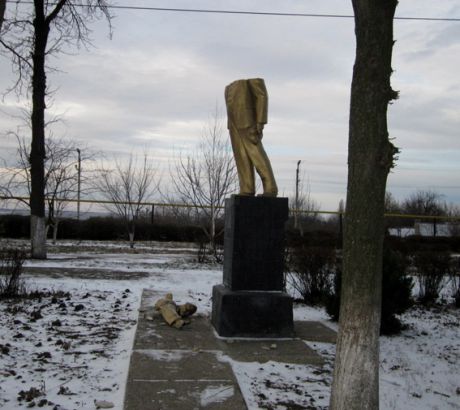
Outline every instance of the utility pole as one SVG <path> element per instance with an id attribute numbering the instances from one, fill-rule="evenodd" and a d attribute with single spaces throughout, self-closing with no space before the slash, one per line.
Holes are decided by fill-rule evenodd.
<path id="1" fill-rule="evenodd" d="M 81 185 L 81 152 L 79 148 L 76 149 L 76 150 L 78 154 L 77 177 L 77 219 L 79 222 L 80 218 L 80 205 Z"/>
<path id="2" fill-rule="evenodd" d="M 299 201 L 299 173 L 301 160 L 300 159 L 297 163 L 296 174 L 296 184 L 295 201 L 294 220 L 294 228 L 297 229 L 298 227 L 298 221 Z"/>

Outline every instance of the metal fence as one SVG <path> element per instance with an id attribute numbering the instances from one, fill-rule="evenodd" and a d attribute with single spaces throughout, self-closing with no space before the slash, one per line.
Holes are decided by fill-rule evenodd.
<path id="1" fill-rule="evenodd" d="M 387 227 L 392 235 L 401 237 L 413 235 L 430 236 L 460 236 L 460 216 L 434 215 L 420 215 L 397 213 L 385 213 L 384 215 L 387 221 Z M 334 219 L 337 225 L 337 229 L 342 233 L 345 212 L 335 211 L 330 211 L 294 209 L 290 209 L 290 216 L 297 214 L 299 220 L 300 226 L 311 224 L 314 219 L 320 217 L 324 217 L 329 220 Z M 156 215 L 161 208 L 163 216 L 168 212 L 168 209 L 188 209 L 197 208 L 197 206 L 188 204 L 159 202 L 144 202 L 137 204 L 143 208 L 143 215 L 149 217 L 153 223 Z M 108 206 L 113 205 L 115 202 L 98 199 L 58 199 L 56 201 L 72 203 L 77 205 L 78 215 L 74 212 L 68 217 L 80 219 L 80 204 L 95 205 L 102 205 L 107 213 Z M 29 197 L 4 197 L 0 196 L 0 200 L 9 201 L 15 201 L 25 203 L 29 201 Z M 89 212 L 93 214 L 97 213 L 102 214 L 102 211 L 98 212 Z M 129 202 L 120 202 L 120 204 L 129 204 Z M 81 214 L 90 213 L 84 211 Z"/>

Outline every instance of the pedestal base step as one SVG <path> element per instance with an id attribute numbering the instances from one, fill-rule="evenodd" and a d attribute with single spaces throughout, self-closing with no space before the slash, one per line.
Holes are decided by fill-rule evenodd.
<path id="1" fill-rule="evenodd" d="M 213 287 L 213 300 L 212 323 L 218 334 L 224 337 L 264 337 L 268 338 L 293 337 L 294 335 L 292 298 L 288 294 L 281 292 L 259 291 L 232 291 L 223 285 L 218 285 Z"/>

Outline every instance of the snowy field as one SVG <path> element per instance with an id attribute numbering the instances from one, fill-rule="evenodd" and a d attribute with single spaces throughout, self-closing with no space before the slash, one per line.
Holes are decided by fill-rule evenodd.
<path id="1" fill-rule="evenodd" d="M 113 404 L 112 408 L 121 410 L 132 344 L 135 333 L 142 288 L 150 288 L 161 293 L 172 292 L 178 302 L 190 301 L 197 305 L 200 312 L 206 314 L 211 310 L 211 288 L 222 280 L 221 266 L 197 265 L 193 244 L 139 243 L 133 251 L 125 243 L 81 242 L 62 242 L 49 248 L 49 259 L 45 261 L 26 261 L 24 278 L 28 291 L 42 291 L 40 298 L 17 301 L 0 301 L 0 409 L 11 410 L 35 407 L 60 410 L 104 408 Z M 408 328 L 400 336 L 381 337 L 380 393 L 381 409 L 460 409 L 460 312 L 445 305 L 426 310 L 415 307 L 401 317 Z M 263 364 L 231 362 L 249 409 L 282 409 L 327 408 L 334 353 L 334 344 L 307 343 L 324 357 L 326 364 L 321 368 L 272 362 Z M 294 316 L 296 320 L 318 320 L 335 329 L 324 311 L 299 305 L 295 307 Z M 27 245 L 18 241 L 14 245 Z"/>

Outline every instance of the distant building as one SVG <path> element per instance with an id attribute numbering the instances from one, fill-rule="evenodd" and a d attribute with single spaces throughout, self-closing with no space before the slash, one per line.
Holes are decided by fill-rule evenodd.
<path id="1" fill-rule="evenodd" d="M 440 237 L 449 237 L 453 236 L 454 228 L 453 224 L 447 223 L 429 223 L 425 222 L 415 221 L 414 227 L 410 227 L 392 228 L 389 229 L 389 234 L 393 236 L 404 237 L 416 235 L 420 236 L 431 237 L 435 236 Z"/>

